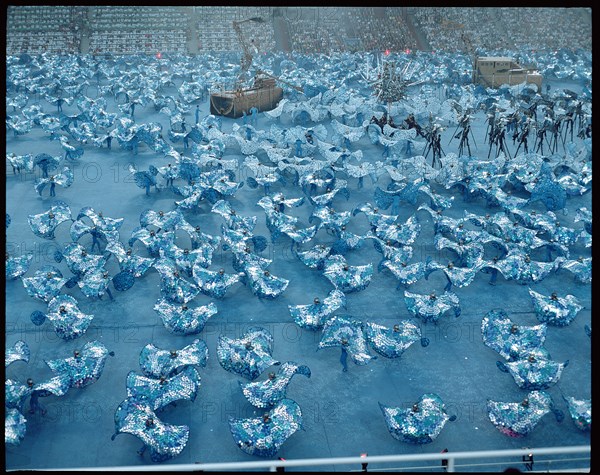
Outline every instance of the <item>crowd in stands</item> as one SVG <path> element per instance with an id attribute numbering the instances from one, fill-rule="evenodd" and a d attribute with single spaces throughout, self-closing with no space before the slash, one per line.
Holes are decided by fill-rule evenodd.
<path id="1" fill-rule="evenodd" d="M 537 50 L 566 48 L 572 50 L 592 48 L 592 36 L 591 21 L 585 16 L 589 15 L 582 9 L 576 8 L 538 8 L 524 7 L 517 10 L 510 8 L 498 8 L 498 13 L 506 32 L 506 37 L 511 40 L 509 47 L 525 47 Z"/>
<path id="2" fill-rule="evenodd" d="M 326 17 L 315 24 L 314 20 L 301 18 L 287 23 L 292 47 L 292 51 L 305 54 L 329 52 L 330 51 L 342 51 L 346 49 L 342 34 L 343 24 L 338 20 Z"/>
<path id="3" fill-rule="evenodd" d="M 473 47 L 485 50 L 495 50 L 528 48 L 536 50 L 552 50 L 560 48 L 575 49 L 582 48 L 591 49 L 591 13 L 580 8 L 500 7 L 496 8 L 423 7 L 413 9 L 416 27 L 424 33 L 431 49 L 443 51 L 469 51 L 469 45 L 464 42 L 466 36 Z"/>
<path id="4" fill-rule="evenodd" d="M 90 9 L 90 32 L 89 52 L 95 54 L 107 51 L 117 54 L 143 53 L 152 54 L 158 52 L 181 53 L 188 53 L 188 24 L 189 14 L 187 10 L 179 7 L 109 6 L 95 6 Z"/>
<path id="5" fill-rule="evenodd" d="M 73 32 L 57 31 L 44 31 L 43 33 L 19 32 L 12 33 L 7 38 L 6 50 L 8 54 L 18 54 L 25 52 L 32 54 L 50 53 L 53 54 L 68 54 L 79 51 L 80 44 L 80 40 Z"/>
<path id="6" fill-rule="evenodd" d="M 470 38 L 472 44 L 485 49 L 493 49 L 505 44 L 504 35 L 499 35 L 497 29 L 497 20 L 493 13 L 492 8 L 471 8 L 425 7 L 414 9 L 415 24 L 424 34 L 431 49 L 435 51 L 468 51 L 468 47 L 463 40 L 463 35 Z"/>
<path id="7" fill-rule="evenodd" d="M 188 52 L 187 45 L 187 36 L 185 31 L 176 31 L 150 32 L 146 29 L 141 30 L 92 32 L 90 36 L 89 51 L 92 54 L 99 54 L 108 51 L 114 54 L 135 54 L 139 53 L 154 54 L 159 52 L 164 53 L 178 53 L 185 54 Z"/>
<path id="8" fill-rule="evenodd" d="M 326 53 L 331 50 L 340 51 L 366 51 L 381 50 L 402 51 L 416 48 L 417 44 L 416 40 L 410 31 L 400 8 L 379 9 L 379 15 L 375 8 L 337 8 L 323 7 L 318 9 L 318 15 L 309 10 L 304 16 L 296 14 L 289 18 L 288 24 L 293 50 L 303 53 L 311 53 L 315 52 Z"/>
<path id="9" fill-rule="evenodd" d="M 90 26 L 92 30 L 120 30 L 141 29 L 142 27 L 150 31 L 157 30 L 172 30 L 170 31 L 186 30 L 188 26 L 188 11 L 179 7 L 154 6 L 150 7 L 146 6 L 95 6 L 90 8 L 89 14 Z"/>
<path id="10" fill-rule="evenodd" d="M 268 21 L 269 21 L 273 14 L 273 10 L 272 7 L 260 6 L 246 6 L 242 7 L 232 6 L 198 6 L 194 8 L 194 12 L 197 17 L 203 17 L 213 20 L 231 24 L 232 21 L 241 21 L 249 18 L 260 17 Z"/>
<path id="11" fill-rule="evenodd" d="M 226 6 L 214 7 L 195 7 L 195 20 L 198 39 L 198 52 L 241 51 L 241 46 L 232 25 L 232 21 L 240 21 L 258 17 L 262 18 L 265 22 L 259 23 L 250 21 L 242 24 L 240 28 L 245 39 L 249 45 L 254 44 L 257 52 L 269 52 L 275 50 L 275 44 L 271 7 L 230 7 Z"/>
<path id="12" fill-rule="evenodd" d="M 417 47 L 417 43 L 408 26 L 402 13 L 402 9 L 396 8 L 387 8 L 385 14 L 380 16 L 374 14 L 374 10 L 366 8 L 356 12 L 352 12 L 348 15 L 347 24 L 353 29 L 353 36 L 358 39 L 358 51 L 370 51 L 377 50 L 382 51 L 388 49 L 392 51 L 403 51 L 407 49 L 413 50 Z"/>
<path id="13" fill-rule="evenodd" d="M 73 19 L 74 7 L 64 6 L 25 5 L 20 7 L 10 6 L 8 12 L 10 19 L 7 26 L 9 32 L 13 32 L 22 31 L 26 32 L 33 31 L 48 31 L 58 29 L 71 23 Z"/>
<path id="14" fill-rule="evenodd" d="M 332 51 L 415 50 L 419 44 L 426 49 L 452 52 L 459 51 L 474 53 L 475 48 L 490 51 L 525 48 L 539 51 L 561 49 L 591 49 L 591 10 L 584 8 L 496 7 L 477 8 L 467 7 L 388 7 L 384 8 L 320 7 L 277 7 L 277 13 L 283 15 L 292 50 L 302 53 L 328 53 Z M 264 6 L 185 6 L 76 6 L 25 5 L 8 7 L 6 54 L 32 53 L 98 53 L 111 52 L 116 54 L 170 52 L 178 53 L 240 51 L 241 46 L 231 23 L 261 16 L 263 23 L 247 22 L 240 26 L 245 39 L 255 46 L 254 53 L 276 51 L 276 43 L 273 22 L 274 8 Z"/>
<path id="15" fill-rule="evenodd" d="M 25 5 L 20 7 L 10 6 L 8 10 L 8 15 L 10 19 L 7 23 L 6 36 L 7 40 L 6 47 L 7 54 L 16 54 L 27 52 L 33 54 L 46 53 L 60 54 L 79 51 L 81 32 L 81 16 L 84 10 L 80 7 L 64 6 Z"/>

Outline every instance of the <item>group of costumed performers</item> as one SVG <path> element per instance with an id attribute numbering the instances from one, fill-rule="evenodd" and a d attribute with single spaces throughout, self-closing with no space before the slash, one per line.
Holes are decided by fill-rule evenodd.
<path id="1" fill-rule="evenodd" d="M 83 341 L 70 357 L 44 360 L 54 377 L 6 379 L 5 443 L 18 445 L 26 435 L 28 414 L 47 413 L 39 398 L 65 396 L 70 388 L 85 388 L 99 379 L 112 353 L 98 340 L 83 342 L 98 312 L 66 291 L 73 288 L 94 304 L 108 294 L 102 305 L 109 305 L 154 270 L 161 280 L 152 306 L 166 330 L 177 337 L 197 338 L 187 345 L 164 350 L 149 342 L 139 353 L 140 374 L 132 370 L 126 376 L 126 396 L 114 413 L 115 434 L 128 433 L 141 439 L 140 457 L 149 449 L 152 462 L 163 462 L 181 454 L 190 439 L 190 426 L 170 424 L 167 408 L 181 401 L 194 402 L 201 388 L 200 368 L 207 367 L 208 347 L 198 336 L 218 310 L 234 292 L 254 294 L 258 305 L 269 305 L 298 282 L 279 274 L 276 262 L 261 255 L 268 245 L 283 241 L 290 254 L 330 287 L 294 303 L 292 290 L 287 292 L 289 319 L 304 331 L 322 332 L 316 349 L 325 360 L 336 348 L 343 378 L 348 377 L 348 356 L 357 370 L 382 360 L 398 360 L 431 344 L 422 334 L 422 326 L 461 316 L 464 290 L 483 272 L 490 285 L 527 285 L 531 316 L 539 321 L 536 325 L 517 324 L 500 308 L 484 314 L 481 326 L 483 344 L 498 353 L 496 377 L 514 382 L 524 395 L 516 401 L 486 400 L 488 419 L 504 435 L 523 438 L 551 411 L 559 422 L 565 416 L 547 391 L 558 384 L 570 361 L 555 361 L 544 346 L 548 326 L 569 327 L 585 306 L 561 288 L 544 291 L 536 285 L 557 274 L 573 276 L 575 285 L 591 284 L 591 257 L 573 255 L 575 250 L 591 249 L 592 214 L 587 208 L 576 209 L 572 227 L 556 217 L 567 212 L 567 199 L 587 194 L 591 186 L 591 94 L 522 94 L 510 102 L 483 90 L 478 100 L 472 91 L 457 86 L 463 101 L 449 99 L 427 118 L 422 103 L 407 99 L 408 116 L 396 125 L 389 106 L 356 96 L 350 88 L 305 76 L 307 100 L 297 101 L 293 90 L 272 110 L 247 109 L 227 133 L 219 116 L 200 117 L 199 103 L 218 76 L 215 71 L 184 81 L 175 98 L 163 92 L 187 68 L 146 68 L 141 57 L 123 63 L 145 71 L 144 82 L 118 64 L 106 69 L 100 59 L 93 71 L 84 60 L 66 67 L 43 54 L 35 60 L 36 70 L 19 58 L 7 61 L 7 129 L 16 140 L 39 127 L 50 140 L 48 153 L 5 153 L 15 178 L 39 171 L 33 186 L 43 204 L 58 192 L 67 195 L 78 187 L 72 166 L 82 159 L 87 146 L 128 151 L 135 158 L 144 145 L 165 163 L 129 163 L 128 170 L 145 203 L 161 197 L 175 197 L 171 209 L 145 209 L 127 240 L 119 236 L 125 218 L 111 218 L 87 205 L 75 216 L 67 202 L 55 200 L 40 213 L 26 216 L 35 237 L 61 243 L 53 257 L 73 275 L 67 276 L 54 264 L 32 269 L 33 254 L 6 251 L 6 280 L 20 279 L 28 296 L 44 307 L 31 313 L 30 320 L 38 327 L 49 321 L 56 335 L 64 342 Z M 253 325 L 236 338 L 220 335 L 215 349 L 220 368 L 237 378 L 242 395 L 262 416 L 227 420 L 234 444 L 247 454 L 271 459 L 303 424 L 301 405 L 286 394 L 294 375 L 312 376 L 308 365 L 274 358 L 274 336 L 265 328 Z M 409 444 L 429 444 L 437 438 L 448 421 L 456 420 L 433 388 L 421 388 L 407 407 L 378 404 L 391 437 Z M 411 319 L 396 316 L 385 324 L 345 312 L 348 301 L 374 285 L 375 270 L 394 284 Z M 574 424 L 582 431 L 591 430 L 591 399 L 563 396 Z M 487 159 L 479 159 L 472 126 L 477 114 L 472 102 L 486 112 Z M 238 214 L 236 200 L 247 191 L 265 220 L 268 237 L 256 233 L 259 216 Z M 164 138 L 162 123 L 135 121 L 136 107 L 151 107 L 168 118 L 170 127 Z M 6 366 L 30 360 L 30 347 L 21 339 L 5 350 Z M 415 255 L 430 222 L 437 257 Z M 460 198 L 487 207 L 482 214 L 450 209 Z M 72 81 L 77 75 L 97 79 L 97 98 L 88 97 L 85 85 Z M 449 123 L 456 125 L 447 148 L 456 139 L 456 153 L 443 151 L 441 138 Z M 362 250 L 373 244 L 379 262 L 365 262 Z M 35 93 L 53 107 L 50 114 L 39 104 L 28 104 Z M 108 113 L 108 94 L 117 102 L 118 113 Z M 378 153 L 368 157 L 362 147 L 365 139 Z M 194 125 L 185 122 L 192 104 L 196 105 Z M 204 224 L 218 217 L 219 232 Z M 269 129 L 259 127 L 259 120 L 273 120 Z M 415 283 L 431 286 L 421 294 Z M 200 293 L 212 301 L 198 304 Z M 349 207 L 350 196 L 362 200 Z M 444 289 L 434 288 L 442 277 Z M 330 58 L 315 60 L 327 66 Z M 100 85 L 102 75 L 111 85 Z"/>

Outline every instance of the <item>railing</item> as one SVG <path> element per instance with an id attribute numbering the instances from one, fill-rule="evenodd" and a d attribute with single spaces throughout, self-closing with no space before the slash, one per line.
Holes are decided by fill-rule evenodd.
<path id="1" fill-rule="evenodd" d="M 441 464 L 434 467 L 410 466 L 413 462 L 434 461 L 439 462 L 446 461 L 445 468 L 447 472 L 464 471 L 486 471 L 486 466 L 496 473 L 508 467 L 521 469 L 524 464 L 526 470 L 533 471 L 535 457 L 547 455 L 589 454 L 585 457 L 573 458 L 559 458 L 552 460 L 543 460 L 544 470 L 534 470 L 548 472 L 589 472 L 591 446 L 579 446 L 544 448 L 532 448 L 462 452 L 450 452 L 423 454 L 369 456 L 365 454 L 361 456 L 288 460 L 283 459 L 240 462 L 151 465 L 104 467 L 53 468 L 39 470 L 80 471 L 227 471 L 256 470 L 283 471 L 289 467 L 313 467 L 321 472 L 324 466 L 353 465 L 362 467 L 353 471 L 407 471 L 422 470 L 431 471 L 432 468 L 442 470 Z M 508 461 L 499 463 L 484 463 L 457 465 L 456 461 L 475 459 L 487 459 L 508 458 Z M 396 467 L 384 468 L 368 468 L 368 464 L 396 463 Z M 577 467 L 569 467 L 553 470 L 552 463 L 564 464 L 578 462 Z M 539 466 L 542 461 L 536 460 Z"/>

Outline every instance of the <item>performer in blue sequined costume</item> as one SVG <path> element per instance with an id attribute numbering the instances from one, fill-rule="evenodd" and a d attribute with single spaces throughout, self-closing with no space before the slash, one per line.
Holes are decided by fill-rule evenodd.
<path id="1" fill-rule="evenodd" d="M 386 406 L 379 403 L 381 409 L 387 426 L 390 433 L 394 438 L 403 442 L 415 444 L 424 444 L 432 442 L 439 434 L 444 427 L 447 421 L 452 421 L 456 419 L 455 415 L 449 416 L 446 411 L 445 405 L 439 396 L 432 393 L 422 395 L 417 402 L 410 408 L 405 409 L 397 407 Z"/>
<path id="2" fill-rule="evenodd" d="M 412 314 L 426 322 L 432 321 L 436 323 L 442 315 L 451 310 L 453 311 L 455 317 L 459 317 L 461 313 L 458 296 L 451 292 L 444 292 L 442 295 L 438 296 L 433 292 L 428 295 L 423 295 L 405 291 L 404 298 L 407 308 Z"/>
<path id="3" fill-rule="evenodd" d="M 152 462 L 162 462 L 180 454 L 186 446 L 189 436 L 189 427 L 185 425 L 173 425 L 162 422 L 148 404 L 127 397 L 118 407 L 115 413 L 115 423 L 116 431 L 110 439 L 114 440 L 119 433 L 129 433 L 141 439 L 144 445 L 138 452 L 141 457 L 149 447 Z"/>
<path id="4" fill-rule="evenodd" d="M 281 364 L 271 356 L 273 342 L 273 338 L 269 331 L 260 327 L 252 327 L 238 339 L 233 339 L 223 336 L 219 336 L 217 347 L 217 358 L 222 367 L 226 370 L 243 376 L 250 380 L 256 379 L 267 367 Z"/>
<path id="5" fill-rule="evenodd" d="M 547 324 L 561 327 L 569 325 L 574 319 L 579 311 L 583 309 L 574 295 L 568 295 L 564 298 L 558 297 L 554 291 L 550 296 L 546 296 L 529 288 L 529 293 L 532 299 L 536 314 L 539 321 Z"/>
<path id="6" fill-rule="evenodd" d="M 577 399 L 573 397 L 564 397 L 564 398 L 568 405 L 570 415 L 576 427 L 583 431 L 591 431 L 592 416 L 591 412 L 592 406 L 591 399 Z"/>
<path id="7" fill-rule="evenodd" d="M 547 328 L 546 324 L 541 324 L 533 326 L 516 325 L 503 310 L 495 309 L 487 313 L 482 320 L 481 330 L 484 344 L 498 352 L 504 359 L 513 361 L 527 356 L 530 352 L 541 348 L 545 341 Z"/>
<path id="8" fill-rule="evenodd" d="M 139 360 L 139 364 L 142 371 L 148 377 L 160 378 L 162 376 L 168 378 L 183 371 L 186 367 L 198 365 L 205 367 L 208 357 L 208 348 L 205 342 L 199 339 L 195 339 L 192 343 L 178 350 L 163 350 L 150 343 L 145 346 L 140 353 Z"/>
<path id="9" fill-rule="evenodd" d="M 286 440 L 302 426 L 302 414 L 299 405 L 291 399 L 283 399 L 272 409 L 261 417 L 246 419 L 238 419 L 230 418 L 229 423 L 231 432 L 235 442 L 241 450 L 248 454 L 263 457 L 273 457 Z"/>
<path id="10" fill-rule="evenodd" d="M 363 330 L 363 323 L 348 315 L 334 316 L 326 322 L 322 331 L 322 336 L 317 349 L 333 347 L 341 347 L 347 351 L 355 365 L 365 365 L 372 360 L 377 359 L 377 356 L 370 355 L 368 351 L 366 337 Z"/>
<path id="11" fill-rule="evenodd" d="M 68 340 L 80 337 L 85 333 L 94 317 L 94 315 L 86 314 L 79 310 L 77 301 L 69 295 L 62 294 L 53 298 L 48 304 L 48 310 L 46 314 L 40 314 L 36 312 L 32 317 L 33 324 L 41 325 L 46 318 L 53 324 L 56 334 L 64 340 Z"/>
<path id="12" fill-rule="evenodd" d="M 276 405 L 280 401 L 286 397 L 286 390 L 292 378 L 295 374 L 301 374 L 311 378 L 311 372 L 307 365 L 299 365 L 291 361 L 288 361 L 281 364 L 277 372 L 278 373 L 270 372 L 266 381 L 244 383 L 240 382 L 241 389 L 245 397 L 253 406 L 261 408 L 271 407 Z"/>
<path id="13" fill-rule="evenodd" d="M 337 309 L 346 304 L 346 298 L 344 293 L 334 288 L 325 298 L 322 303 L 319 298 L 314 298 L 313 304 L 304 305 L 288 306 L 290 313 L 296 324 L 301 327 L 313 330 L 320 330 L 323 326 Z"/>
<path id="14" fill-rule="evenodd" d="M 187 303 L 179 304 L 170 302 L 164 298 L 157 301 L 153 309 L 158 313 L 166 329 L 175 334 L 195 334 L 201 332 L 209 318 L 217 313 L 217 308 L 215 304 L 211 302 L 209 304 L 197 307 L 190 307 Z"/>
<path id="15" fill-rule="evenodd" d="M 60 376 L 65 376 L 68 380 L 69 387 L 74 387 L 81 388 L 91 384 L 98 380 L 103 372 L 106 360 L 109 355 L 114 357 L 114 352 L 110 351 L 99 341 L 93 341 L 85 344 L 81 350 L 75 350 L 72 357 L 64 359 L 47 360 L 46 363 L 54 373 Z"/>
<path id="16" fill-rule="evenodd" d="M 376 352 L 388 358 L 399 358 L 415 341 L 421 341 L 422 346 L 427 346 L 430 341 L 426 338 L 421 338 L 421 331 L 419 327 L 412 322 L 407 320 L 403 320 L 389 328 L 372 322 L 367 322 L 364 324 L 367 340 Z"/>
<path id="17" fill-rule="evenodd" d="M 530 391 L 522 401 L 518 402 L 499 402 L 491 400 L 487 400 L 487 409 L 490 420 L 495 427 L 502 433 L 510 437 L 523 437 L 533 430 L 541 418 L 553 410 L 553 402 L 550 395 L 543 391 Z"/>
<path id="18" fill-rule="evenodd" d="M 497 362 L 498 368 L 504 372 L 510 373 L 518 386 L 523 389 L 532 390 L 540 390 L 545 389 L 557 383 L 561 376 L 564 369 L 568 364 L 570 360 L 566 360 L 564 363 L 559 363 L 552 360 L 546 351 L 534 351 L 515 361 L 505 362 Z"/>

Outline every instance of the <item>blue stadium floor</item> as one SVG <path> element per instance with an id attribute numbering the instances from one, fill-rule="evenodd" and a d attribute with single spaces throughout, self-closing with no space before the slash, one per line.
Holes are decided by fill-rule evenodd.
<path id="1" fill-rule="evenodd" d="M 274 301 L 258 300 L 247 286 L 234 285 L 222 300 L 215 301 L 218 310 L 199 335 L 180 336 L 169 333 L 152 307 L 159 297 L 160 275 L 152 269 L 127 292 L 112 291 L 115 301 L 86 299 L 77 287 L 65 291 L 78 299 L 81 310 L 95 316 L 85 336 L 66 342 L 57 337 L 49 321 L 36 328 L 29 318 L 34 310 L 45 311 L 45 305 L 28 296 L 20 279 L 6 282 L 6 346 L 23 339 L 31 349 L 30 363 L 16 362 L 8 368 L 5 376 L 24 382 L 29 376 L 38 382 L 53 375 L 43 360 L 66 357 L 89 341 L 99 340 L 116 354 L 107 360 L 102 378 L 84 389 L 71 388 L 65 396 L 43 398 L 48 414 L 25 414 L 28 432 L 19 446 L 5 446 L 6 469 L 34 469 L 82 467 L 151 465 L 148 454 L 141 458 L 136 452 L 142 444 L 136 437 L 123 433 L 113 441 L 115 409 L 126 396 L 125 379 L 130 370 L 139 371 L 138 355 L 149 341 L 163 349 L 182 348 L 199 336 L 210 348 L 207 366 L 199 369 L 203 381 L 195 402 L 184 401 L 163 411 L 161 421 L 190 426 L 190 438 L 182 454 L 164 464 L 246 461 L 255 459 L 238 449 L 229 431 L 228 417 L 256 417 L 263 412 L 250 406 L 239 388 L 240 377 L 221 368 L 215 355 L 218 336 L 237 338 L 253 325 L 267 328 L 274 337 L 273 357 L 280 361 L 292 361 L 309 366 L 313 377 L 295 376 L 286 392 L 302 409 L 304 427 L 289 438 L 277 455 L 288 459 L 368 455 L 451 452 L 532 447 L 552 447 L 590 444 L 590 434 L 581 432 L 570 419 L 564 397 L 591 398 L 591 342 L 583 327 L 591 324 L 591 284 L 577 283 L 567 271 L 558 271 L 532 287 L 540 293 L 574 294 L 584 307 L 568 327 L 548 327 L 545 346 L 555 361 L 571 360 L 558 383 L 547 390 L 566 417 L 560 424 L 550 413 L 523 440 L 506 437 L 491 424 L 486 412 L 486 399 L 519 402 L 527 391 L 518 388 L 510 375 L 497 370 L 498 354 L 482 343 L 481 320 L 489 310 L 501 308 L 519 325 L 538 324 L 526 286 L 498 277 L 497 286 L 488 286 L 489 274 L 479 273 L 469 286 L 455 290 L 463 310 L 459 318 L 443 316 L 437 324 L 421 324 L 422 334 L 431 340 L 429 346 L 412 345 L 397 361 L 381 357 L 362 367 L 350 363 L 348 372 L 341 372 L 339 348 L 317 350 L 321 332 L 304 331 L 292 321 L 287 306 L 311 303 L 314 297 L 324 298 L 333 287 L 319 272 L 303 265 L 289 252 L 289 239 L 283 236 L 261 254 L 273 260 L 269 271 L 290 280 L 287 290 Z M 127 166 L 133 161 L 141 170 L 167 161 L 142 145 L 136 157 L 113 142 L 112 150 L 85 146 L 85 154 L 73 166 L 76 182 L 68 189 L 57 187 L 57 198 L 68 203 L 74 216 L 88 205 L 110 217 L 125 217 L 119 236 L 125 243 L 144 209 L 172 211 L 179 197 L 169 190 L 152 191 L 149 197 L 131 181 Z M 26 216 L 46 211 L 54 200 L 36 195 L 33 174 L 14 175 L 7 164 L 6 210 L 13 220 L 7 231 L 7 247 L 17 253 L 34 252 L 34 261 L 26 277 L 45 264 L 56 265 L 69 277 L 68 268 L 52 259 L 58 244 L 70 242 L 67 224 L 58 227 L 56 241 L 46 241 L 32 234 Z M 457 420 L 448 422 L 437 439 L 427 445 L 410 445 L 391 438 L 377 403 L 408 408 L 424 393 L 437 393 Z M 345 313 L 387 326 L 410 317 L 394 276 L 386 271 L 376 273 L 367 289 L 348 295 Z M 27 135 L 16 137 L 6 132 L 7 152 L 62 154 L 59 142 L 52 142 L 38 126 Z M 446 257 L 433 247 L 433 225 L 429 215 L 404 202 L 400 211 L 401 222 L 416 212 L 423 228 L 414 249 L 414 260 Z M 255 233 L 270 237 L 261 208 L 256 205 L 263 191 L 245 186 L 229 201 L 240 216 L 259 216 Z M 373 202 L 373 188 L 387 185 L 387 177 L 375 185 L 366 177 L 364 189 L 357 190 L 355 178 L 349 178 L 350 200 L 335 197 L 335 211 L 351 211 L 359 202 Z M 481 198 L 466 203 L 459 192 L 438 186 L 434 189 L 445 196 L 455 195 L 454 204 L 445 214 L 457 218 L 466 210 L 480 214 L 501 211 L 487 208 Z M 207 233 L 220 235 L 221 218 L 205 202 L 197 213 L 184 212 L 191 224 L 200 224 Z M 346 256 L 351 265 L 378 264 L 380 255 L 369 242 Z M 446 280 L 438 271 L 409 287 L 415 293 L 443 292 Z M 568 200 L 567 214 L 559 218 L 567 226 L 582 227 L 573 221 L 575 209 L 585 206 L 591 210 L 591 192 Z M 472 126 L 477 148 L 473 147 L 476 156 L 486 157 L 484 112 L 478 112 Z M 150 106 L 136 109 L 136 122 L 162 121 L 166 137 L 169 121 Z M 354 147 L 363 149 L 364 160 L 382 160 L 381 151 L 366 136 Z M 347 229 L 358 234 L 367 233 L 369 226 L 363 213 L 352 218 Z M 232 270 L 230 252 L 215 255 L 211 269 Z M 458 140 L 451 140 L 453 127 L 441 136 L 445 153 L 457 152 Z M 306 226 L 312 206 L 305 204 L 292 212 Z M 275 122 L 260 113 L 257 128 L 266 130 Z M 300 188 L 286 188 L 287 197 L 302 197 Z M 314 242 L 327 242 L 331 238 L 321 229 Z M 235 120 L 225 118 L 222 131 L 230 132 Z M 195 300 L 200 306 L 209 303 L 211 299 L 201 294 Z M 209 101 L 201 103 L 202 118 L 208 114 Z M 108 97 L 109 112 L 117 112 L 115 102 Z M 359 467 L 325 467 L 320 470 L 345 470 Z M 582 246 L 575 251 L 587 257 L 591 251 Z M 114 274 L 116 264 L 112 258 L 106 266 Z M 289 117 L 283 117 L 280 126 L 292 126 Z M 224 158 L 240 156 L 238 152 L 226 151 Z M 64 106 L 65 113 L 75 112 L 76 106 Z M 80 240 L 87 247 L 91 241 L 88 235 Z M 242 167 L 237 179 L 248 176 Z M 193 108 L 186 118 L 193 124 Z M 573 467 L 556 463 L 554 469 Z M 508 464 L 490 469 L 501 472 Z M 536 469 L 545 468 L 538 459 Z"/>

